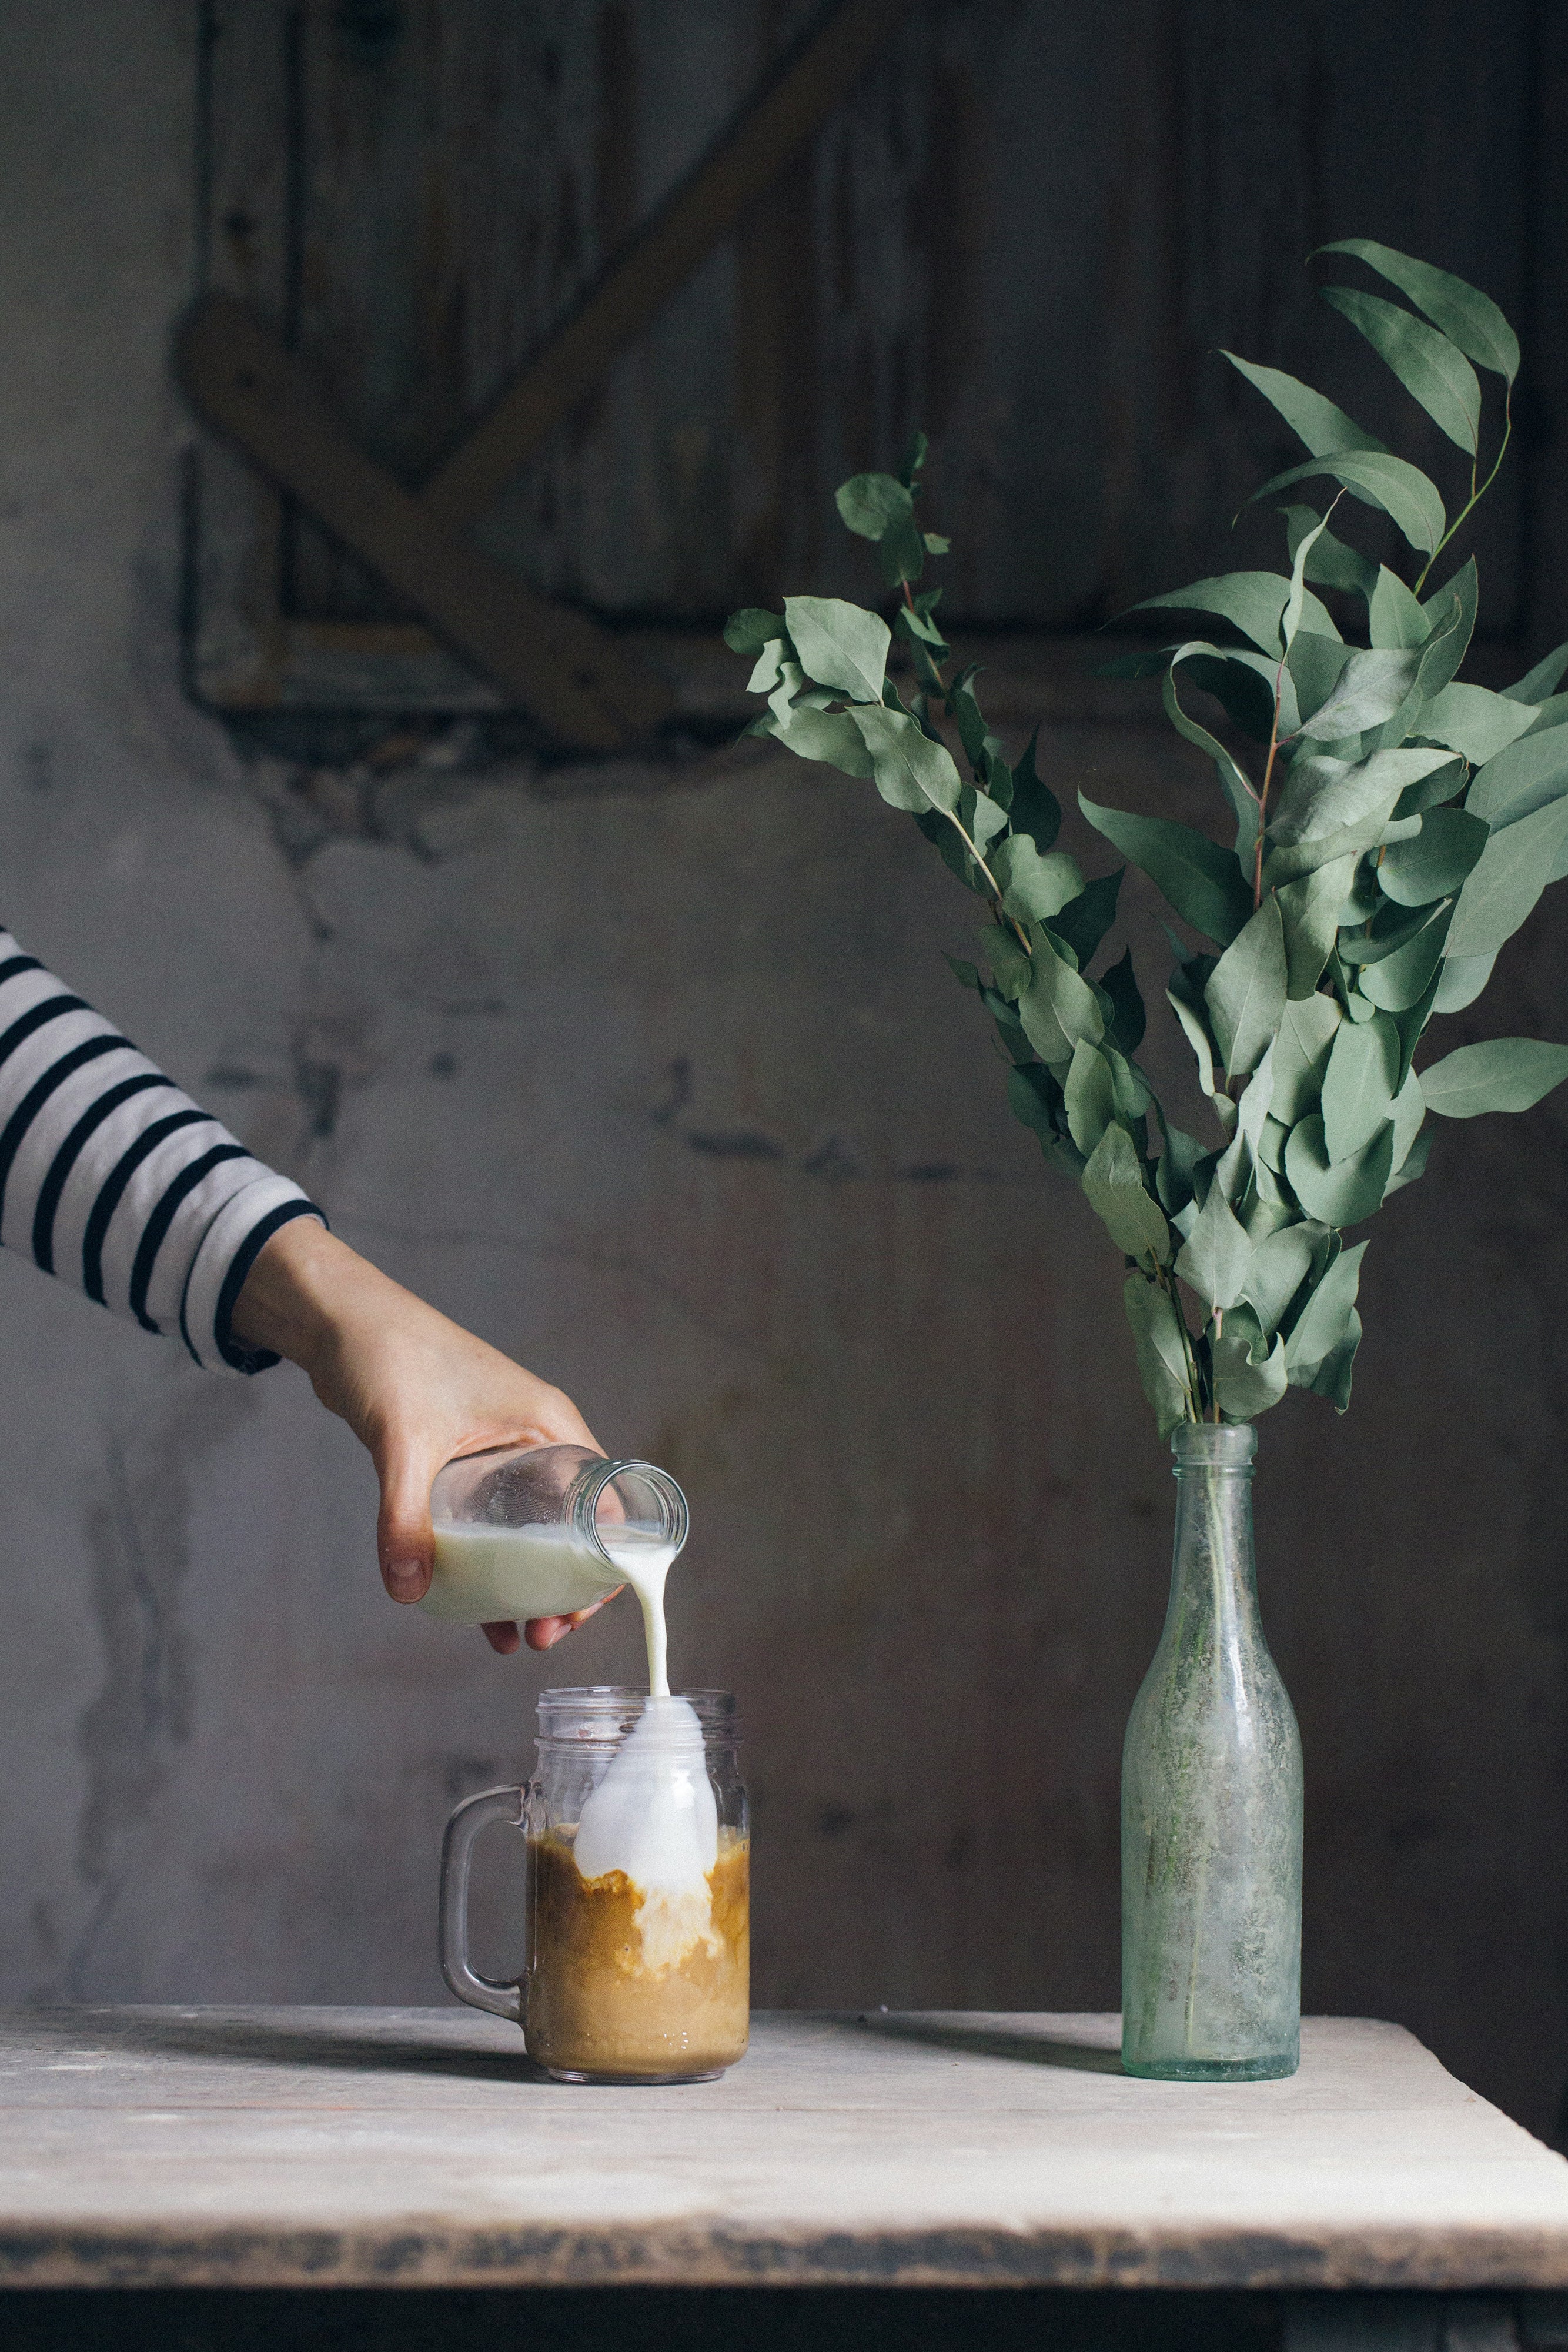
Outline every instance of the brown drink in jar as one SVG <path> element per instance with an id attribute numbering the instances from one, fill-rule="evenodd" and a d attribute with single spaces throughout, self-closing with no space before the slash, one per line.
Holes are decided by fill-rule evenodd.
<path id="1" fill-rule="evenodd" d="M 748 1840 L 741 1831 L 720 1827 L 716 1859 L 702 1888 L 644 1891 L 620 1869 L 586 1879 L 578 1868 L 570 1836 L 557 1828 L 528 1839 L 532 1933 L 524 2030 L 528 2053 L 553 2072 L 568 2076 L 688 2079 L 718 2072 L 737 2062 L 747 2042 L 749 1950 Z"/>

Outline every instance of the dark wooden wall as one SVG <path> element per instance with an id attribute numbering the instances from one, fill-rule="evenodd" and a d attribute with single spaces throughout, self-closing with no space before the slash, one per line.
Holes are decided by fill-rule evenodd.
<path id="1" fill-rule="evenodd" d="M 838 527 L 830 493 L 851 470 L 891 463 L 917 423 L 935 439 L 930 518 L 954 533 L 947 610 L 973 624 L 1068 633 L 1097 625 L 1141 595 L 1279 545 L 1268 513 L 1230 520 L 1259 480 L 1299 453 L 1263 403 L 1214 355 L 1218 345 L 1312 374 L 1441 476 L 1455 457 L 1416 411 L 1397 405 L 1350 327 L 1314 304 L 1304 256 L 1324 238 L 1361 232 L 1418 252 L 1485 286 L 1536 344 L 1513 467 L 1479 527 L 1490 635 L 1544 636 L 1562 615 L 1552 552 L 1529 526 L 1557 500 L 1553 9 L 1521 0 L 913 0 L 902 28 L 809 147 L 501 497 L 479 535 L 538 584 L 612 615 L 693 623 L 807 583 L 865 589 L 869 569 Z M 212 0 L 206 56 L 206 283 L 246 293 L 280 321 L 377 455 L 415 483 L 581 294 L 632 227 L 693 163 L 780 48 L 816 12 L 810 0 Z M 394 621 L 399 609 L 357 563 L 219 457 L 206 484 L 202 625 L 209 685 L 267 616 L 339 625 Z"/>

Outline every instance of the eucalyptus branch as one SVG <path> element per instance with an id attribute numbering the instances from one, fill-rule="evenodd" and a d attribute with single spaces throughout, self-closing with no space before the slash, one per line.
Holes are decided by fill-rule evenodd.
<path id="1" fill-rule="evenodd" d="M 1159 890 L 1203 949 L 1180 946 L 1167 993 L 1221 1130 L 1207 1143 L 1170 1122 L 1134 1057 L 1147 1018 L 1131 953 L 1109 949 L 1121 870 L 1089 878 L 1056 845 L 1061 811 L 1028 752 L 1009 770 L 932 616 L 936 598 L 914 587 L 947 543 L 915 520 L 925 444 L 917 435 L 900 473 L 855 476 L 836 495 L 845 525 L 876 546 L 919 689 L 912 709 L 887 687 L 888 618 L 834 598 L 803 596 L 733 616 L 726 641 L 756 661 L 759 694 L 788 656 L 812 688 L 771 710 L 766 726 L 786 748 L 872 781 L 987 905 L 991 978 L 961 958 L 948 961 L 992 1014 L 1013 1109 L 1056 1167 L 1071 1167 L 1118 1251 L 1141 1378 L 1160 1427 L 1251 1421 L 1297 1386 L 1346 1410 L 1361 1328 L 1356 1304 L 1363 1246 L 1341 1240 L 1425 1169 L 1427 1116 L 1527 1109 L 1568 1076 L 1568 1046 L 1511 1037 L 1469 1044 L 1413 1071 L 1412 1055 L 1441 995 L 1463 1005 L 1568 855 L 1568 724 L 1542 711 L 1568 669 L 1565 646 L 1503 695 L 1456 677 L 1476 621 L 1472 565 L 1425 612 L 1368 555 L 1326 534 L 1330 515 L 1293 510 L 1284 568 L 1207 578 L 1151 603 L 1218 616 L 1233 637 L 1168 648 L 1164 695 L 1173 726 L 1214 762 L 1236 831 L 1226 843 L 1191 824 L 1078 799 L 1083 818 Z M 1355 319 L 1404 387 L 1466 455 L 1469 498 L 1450 526 L 1437 484 L 1360 431 L 1322 457 L 1323 395 L 1277 369 L 1237 364 L 1310 451 L 1265 488 L 1322 475 L 1387 515 L 1422 564 L 1416 593 L 1497 478 L 1511 439 L 1511 392 L 1496 459 L 1483 477 L 1476 365 L 1514 382 L 1518 340 L 1490 298 L 1429 265 L 1359 238 L 1340 246 L 1404 294 L 1422 322 L 1413 336 L 1381 299 Z M 1275 663 L 1262 782 L 1179 704 L 1175 675 L 1186 655 L 1245 732 Z M 1363 638 L 1308 597 L 1308 577 L 1364 603 Z M 1273 817 L 1276 889 L 1264 891 L 1265 841 L 1277 785 L 1291 823 Z M 1195 1332 L 1183 1301 L 1228 1300 Z M 1521 797 L 1514 750 L 1530 728 L 1529 792 Z M 967 820 L 963 793 L 987 804 L 984 821 Z"/>

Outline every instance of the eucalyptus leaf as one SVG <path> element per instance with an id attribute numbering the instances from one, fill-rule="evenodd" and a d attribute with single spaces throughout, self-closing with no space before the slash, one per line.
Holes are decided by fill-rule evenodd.
<path id="1" fill-rule="evenodd" d="M 1400 1047 L 1397 1031 L 1385 1013 L 1363 1024 L 1343 1023 L 1335 1036 L 1322 1079 L 1322 1109 L 1324 1147 L 1331 1168 L 1359 1155 L 1392 1117 L 1399 1073 Z"/>
<path id="2" fill-rule="evenodd" d="M 1398 1014 L 1415 1006 L 1435 984 L 1453 918 L 1453 909 L 1439 905 L 1418 933 L 1387 957 L 1361 969 L 1358 988 L 1375 1007 Z"/>
<path id="3" fill-rule="evenodd" d="M 1314 1262 L 1317 1228 L 1306 1222 L 1282 1227 L 1253 1248 L 1243 1295 L 1257 1313 L 1262 1331 L 1271 1335 L 1281 1328 Z"/>
<path id="4" fill-rule="evenodd" d="M 1433 908 L 1426 903 L 1408 908 L 1388 900 L 1380 900 L 1374 920 L 1357 929 L 1343 929 L 1338 937 L 1337 950 L 1342 965 L 1352 968 L 1375 963 L 1396 954 L 1420 933 L 1433 919 Z"/>
<path id="5" fill-rule="evenodd" d="M 1240 571 L 1195 583 L 1190 587 L 1147 598 L 1130 609 L 1134 612 L 1160 610 L 1207 612 L 1227 619 L 1265 654 L 1280 656 L 1282 623 L 1292 583 L 1276 573 L 1258 571 Z M 1322 600 L 1306 591 L 1297 618 L 1330 638 L 1340 635 Z"/>
<path id="6" fill-rule="evenodd" d="M 1343 1250 L 1322 1275 L 1295 1320 L 1287 1341 L 1287 1358 L 1291 1383 L 1309 1387 L 1323 1363 L 1344 1340 L 1354 1311 L 1362 1261 L 1367 1245 L 1364 1241 Z"/>
<path id="7" fill-rule="evenodd" d="M 1264 899 L 1221 957 L 1207 982 L 1206 997 L 1214 1032 L 1227 1072 L 1232 1078 L 1253 1071 L 1277 1030 L 1286 1000 L 1287 969 L 1282 919 L 1277 900 L 1271 896 Z"/>
<path id="8" fill-rule="evenodd" d="M 1503 690 L 1509 698 L 1530 703 L 1538 703 L 1556 690 L 1568 668 L 1568 644 L 1563 644 L 1542 659 L 1514 686 Z"/>
<path id="9" fill-rule="evenodd" d="M 1480 1042 L 1458 1048 L 1419 1074 L 1421 1088 L 1427 1108 L 1447 1118 L 1468 1118 L 1489 1112 L 1520 1112 L 1530 1108 L 1568 1076 L 1568 1046 L 1533 1040 L 1511 1038 Z"/>
<path id="10" fill-rule="evenodd" d="M 1331 996 L 1315 994 L 1286 1005 L 1272 1054 L 1273 1091 L 1270 1108 L 1273 1117 L 1291 1127 L 1318 1105 L 1329 1054 L 1343 1020 L 1341 1007 Z"/>
<path id="11" fill-rule="evenodd" d="M 847 715 L 826 712 L 798 703 L 767 714 L 767 732 L 798 756 L 810 761 L 829 763 L 852 777 L 865 778 L 873 774 L 873 762 L 861 732 Z"/>
<path id="12" fill-rule="evenodd" d="M 1407 461 L 1384 452 L 1343 449 L 1317 457 L 1275 476 L 1252 495 L 1258 500 L 1296 482 L 1327 474 L 1357 498 L 1387 513 L 1412 548 L 1429 556 L 1434 553 L 1448 527 L 1441 495 L 1427 476 Z"/>
<path id="13" fill-rule="evenodd" d="M 1416 677 L 1420 656 L 1415 649 L 1373 648 L 1351 654 L 1333 694 L 1301 724 L 1301 734 L 1321 740 L 1340 740 L 1380 726 L 1401 707 Z"/>
<path id="14" fill-rule="evenodd" d="M 1077 957 L 1080 971 L 1086 969 L 1115 919 L 1121 884 L 1126 869 L 1121 866 L 1081 887 L 1078 896 L 1066 902 L 1050 918 L 1054 932 L 1071 946 Z"/>
<path id="15" fill-rule="evenodd" d="M 1409 648 L 1423 646 L 1431 627 L 1416 597 L 1407 585 L 1385 566 L 1378 566 L 1376 584 L 1369 604 L 1369 634 L 1374 646 Z"/>
<path id="16" fill-rule="evenodd" d="M 1521 359 L 1517 338 L 1500 310 L 1490 299 L 1458 278 L 1384 245 L 1364 238 L 1348 238 L 1319 247 L 1319 254 L 1343 253 L 1354 256 L 1405 293 L 1474 362 L 1500 373 L 1511 384 L 1518 373 Z"/>
<path id="17" fill-rule="evenodd" d="M 1451 1013 L 1466 1008 L 1479 997 L 1490 980 L 1496 961 L 1496 950 L 1489 954 L 1462 958 L 1446 957 L 1434 1002 L 1434 1010 L 1440 1014 Z"/>
<path id="18" fill-rule="evenodd" d="M 1010 819 L 1015 831 L 1029 834 L 1042 855 L 1051 849 L 1060 830 L 1061 811 L 1056 797 L 1037 774 L 1035 755 L 1040 733 L 1037 726 L 1023 754 L 1011 772 Z"/>
<path id="19" fill-rule="evenodd" d="M 1319 532 L 1307 562 L 1306 577 L 1317 584 L 1359 593 L 1368 600 L 1375 592 L 1379 567 L 1358 551 L 1338 540 L 1325 526 L 1312 508 L 1301 503 L 1280 509 L 1286 520 L 1288 549 L 1293 559 L 1303 539 L 1315 531 Z"/>
<path id="20" fill-rule="evenodd" d="M 1192 828 L 1168 820 L 1141 816 L 1099 805 L 1081 791 L 1078 803 L 1085 818 L 1154 881 L 1178 916 L 1221 946 L 1228 946 L 1251 915 L 1251 894 L 1234 857 Z"/>
<path id="21" fill-rule="evenodd" d="M 1103 1020 L 1093 989 L 1055 952 L 1043 930 L 1037 925 L 1030 927 L 1034 948 L 1029 985 L 1019 999 L 1019 1019 L 1030 1042 L 1047 1063 L 1070 1063 L 1078 1043 L 1097 1044 L 1103 1033 Z"/>
<path id="22" fill-rule="evenodd" d="M 988 929 L 984 936 L 986 949 L 997 987 L 1006 998 L 1016 1000 L 1030 985 L 1033 966 L 1030 951 L 1006 925 L 997 924 Z"/>
<path id="23" fill-rule="evenodd" d="M 1281 1338 L 1270 1339 L 1255 1329 L 1254 1318 L 1246 1316 L 1246 1309 L 1236 1309 L 1234 1316 L 1226 1316 L 1224 1328 L 1211 1342 L 1214 1391 L 1222 1414 L 1230 1423 L 1247 1423 L 1280 1402 L 1286 1392 L 1288 1382 L 1285 1343 Z"/>
<path id="24" fill-rule="evenodd" d="M 1488 828 L 1482 821 L 1463 810 L 1439 807 L 1424 814 L 1420 833 L 1414 838 L 1391 845 L 1385 851 L 1376 872 L 1384 896 L 1406 908 L 1421 907 L 1458 891 L 1480 858 L 1488 840 Z"/>
<path id="25" fill-rule="evenodd" d="M 838 599 L 792 595 L 785 600 L 786 623 L 801 667 L 810 677 L 856 702 L 881 705 L 892 632 L 878 615 Z"/>
<path id="26" fill-rule="evenodd" d="M 1251 1244 L 1225 1198 L 1221 1184 L 1211 1184 L 1204 1205 L 1176 1260 L 1176 1271 L 1211 1310 L 1229 1307 L 1240 1293 L 1251 1259 Z"/>
<path id="27" fill-rule="evenodd" d="M 1222 743 L 1182 708 L 1176 688 L 1176 669 L 1189 655 L 1207 655 L 1212 649 L 1196 640 L 1175 649 L 1162 686 L 1162 698 L 1168 718 L 1181 735 L 1212 758 L 1222 786 L 1238 821 L 1237 855 L 1242 861 L 1250 856 L 1256 839 L 1258 814 L 1254 796 L 1248 782 L 1232 755 Z"/>
<path id="28" fill-rule="evenodd" d="M 1393 1124 L 1387 1121 L 1376 1136 L 1354 1156 L 1331 1163 L 1322 1115 L 1311 1114 L 1293 1128 L 1285 1151 L 1285 1176 L 1307 1214 L 1326 1224 L 1341 1228 L 1356 1223 L 1374 1213 L 1382 1202 L 1392 1170 Z"/>
<path id="29" fill-rule="evenodd" d="M 1384 444 L 1352 420 L 1330 400 L 1286 373 L 1244 360 L 1227 349 L 1220 353 L 1268 400 L 1315 458 L 1341 452 L 1384 452 Z"/>
<path id="30" fill-rule="evenodd" d="M 1103 975 L 1101 986 L 1112 1002 L 1113 1013 L 1107 1034 L 1121 1051 L 1129 1056 L 1136 1051 L 1145 1033 L 1146 1013 L 1135 977 L 1130 948 Z"/>
<path id="31" fill-rule="evenodd" d="M 1338 933 L 1341 908 L 1353 882 L 1359 852 L 1353 852 L 1321 866 L 1274 891 L 1283 926 L 1287 971 L 1287 995 L 1293 1000 L 1310 1000 L 1314 994 Z"/>
<path id="32" fill-rule="evenodd" d="M 1159 1436 L 1163 1438 L 1196 1415 L 1187 1383 L 1186 1354 L 1178 1311 L 1169 1293 L 1137 1273 L 1129 1274 L 1123 1291 L 1125 1311 L 1134 1334 L 1137 1364 L 1145 1393 L 1155 1412 Z"/>
<path id="33" fill-rule="evenodd" d="M 962 786 L 957 768 L 944 745 L 931 741 L 908 714 L 860 706 L 846 714 L 859 732 L 871 758 L 876 789 L 891 806 L 919 814 L 931 810 L 956 814 Z"/>
<path id="34" fill-rule="evenodd" d="M 784 638 L 787 634 L 784 616 L 761 608 L 746 608 L 732 614 L 727 621 L 723 634 L 727 647 L 740 656 L 760 656 L 770 642 Z"/>
<path id="35" fill-rule="evenodd" d="M 1083 892 L 1083 877 L 1075 859 L 1062 851 L 1053 851 L 1042 856 L 1029 835 L 1012 834 L 1000 845 L 989 862 L 1001 891 L 1005 911 L 1024 921 L 1051 919 Z"/>
<path id="36" fill-rule="evenodd" d="M 1530 734 L 1499 751 L 1478 771 L 1466 795 L 1465 807 L 1498 832 L 1568 795 L 1568 726 L 1537 735 Z"/>
<path id="37" fill-rule="evenodd" d="M 1494 830 L 1459 897 L 1447 944 L 1456 956 L 1469 957 L 1493 952 L 1530 917 L 1547 882 L 1559 852 L 1568 841 L 1568 799 L 1567 795 Z"/>
<path id="38" fill-rule="evenodd" d="M 1448 438 L 1470 457 L 1477 454 L 1480 432 L 1481 390 L 1472 366 L 1450 338 L 1399 306 L 1359 289 L 1331 286 L 1322 289 L 1322 299 L 1354 324 Z"/>
<path id="39" fill-rule="evenodd" d="M 1115 1089 L 1109 1064 L 1096 1045 L 1082 1038 L 1076 1043 L 1063 1088 L 1069 1129 L 1072 1141 L 1088 1160 L 1116 1117 Z"/>
<path id="40" fill-rule="evenodd" d="M 1389 1180 L 1385 1200 L 1409 1183 L 1416 1181 L 1426 1172 L 1432 1139 L 1431 1130 L 1426 1130 L 1418 1136 L 1404 1160 L 1395 1170 Z"/>
<path id="41" fill-rule="evenodd" d="M 1476 686 L 1454 681 L 1425 702 L 1418 719 L 1421 733 L 1444 744 L 1478 767 L 1492 760 L 1530 728 L 1536 715 L 1535 708 Z"/>
<path id="42" fill-rule="evenodd" d="M 1169 1225 L 1162 1208 L 1146 1188 L 1141 1165 L 1130 1137 L 1120 1124 L 1107 1124 L 1087 1161 L 1081 1181 L 1086 1196 L 1124 1255 L 1135 1260 L 1169 1264 L 1172 1245 Z"/>
<path id="43" fill-rule="evenodd" d="M 1064 1114 L 1062 1089 L 1050 1070 L 1039 1062 L 1011 1068 L 1008 1079 L 1008 1098 L 1015 1116 L 1037 1135 L 1046 1157 L 1059 1169 L 1076 1177 L 1082 1174 L 1082 1158 L 1063 1130 Z"/>

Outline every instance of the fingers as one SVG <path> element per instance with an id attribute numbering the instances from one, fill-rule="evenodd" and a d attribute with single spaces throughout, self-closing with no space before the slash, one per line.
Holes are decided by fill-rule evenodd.
<path id="1" fill-rule="evenodd" d="M 422 1452 L 397 1449 L 378 1464 L 382 1489 L 378 1521 L 378 1554 L 383 1583 L 391 1598 L 402 1603 L 418 1602 L 428 1590 L 433 1568 L 434 1538 L 428 1499 L 434 1468 Z"/>
<path id="2" fill-rule="evenodd" d="M 529 1621 L 524 1629 L 528 1646 L 538 1651 L 548 1650 L 571 1632 L 581 1626 L 604 1605 L 604 1599 L 570 1614 L 553 1615 Z M 605 1600 L 614 1598 L 614 1594 L 603 1596 Z"/>
<path id="3" fill-rule="evenodd" d="M 484 1622 L 481 1628 L 486 1639 L 497 1654 L 508 1655 L 516 1653 L 521 1644 L 517 1623 L 507 1621 Z"/>

